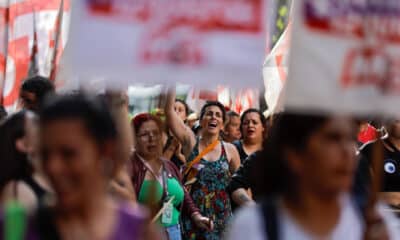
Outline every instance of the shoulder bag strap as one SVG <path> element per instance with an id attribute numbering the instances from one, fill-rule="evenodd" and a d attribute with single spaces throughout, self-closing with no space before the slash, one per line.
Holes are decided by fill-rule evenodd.
<path id="1" fill-rule="evenodd" d="M 193 166 L 194 165 L 198 163 L 204 156 L 210 152 L 215 148 L 219 141 L 219 139 L 216 139 L 216 140 L 206 147 L 199 155 L 195 157 L 193 161 L 190 162 L 185 170 L 183 175 L 185 176 L 191 169 Z"/>

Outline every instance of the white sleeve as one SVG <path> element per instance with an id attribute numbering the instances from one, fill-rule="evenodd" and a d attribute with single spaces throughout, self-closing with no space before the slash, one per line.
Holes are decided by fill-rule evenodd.
<path id="1" fill-rule="evenodd" d="M 233 220 L 229 226 L 225 238 L 227 240 L 241 240 L 245 239 L 252 240 L 267 240 L 264 233 L 264 229 L 260 206 L 254 205 L 240 209 L 233 219 Z"/>
<path id="2" fill-rule="evenodd" d="M 391 212 L 388 209 L 384 204 L 379 204 L 378 207 L 378 211 L 381 215 L 387 227 L 390 240 L 400 240 L 400 223 L 398 218 Z"/>

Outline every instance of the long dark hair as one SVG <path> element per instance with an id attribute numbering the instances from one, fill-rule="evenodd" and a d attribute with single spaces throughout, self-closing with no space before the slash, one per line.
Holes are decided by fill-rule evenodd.
<path id="1" fill-rule="evenodd" d="M 199 116 L 200 122 L 203 119 L 206 112 L 207 108 L 211 106 L 215 106 L 219 108 L 220 109 L 222 113 L 223 122 L 225 125 L 226 119 L 226 112 L 225 108 L 223 104 L 217 101 L 207 101 L 203 106 L 201 109 L 200 114 L 200 118 Z"/>
<path id="2" fill-rule="evenodd" d="M 295 183 L 291 172 L 288 167 L 285 155 L 285 150 L 290 149 L 297 151 L 301 151 L 306 148 L 309 138 L 326 123 L 328 117 L 312 115 L 303 115 L 287 113 L 282 113 L 284 114 L 277 115 L 274 123 L 270 131 L 269 137 L 264 142 L 263 150 L 257 155 L 255 162 L 255 167 L 253 168 L 252 181 L 254 185 L 254 191 L 257 196 L 281 195 L 293 190 Z"/>
<path id="3" fill-rule="evenodd" d="M 25 120 L 26 112 L 22 111 L 11 115 L 3 121 L 0 125 L 0 159 L 1 164 L 0 173 L 0 192 L 4 187 L 9 181 L 18 180 L 27 177 L 31 175 L 33 171 L 33 166 L 28 162 L 27 154 L 22 152 L 17 149 L 16 142 L 25 136 Z"/>

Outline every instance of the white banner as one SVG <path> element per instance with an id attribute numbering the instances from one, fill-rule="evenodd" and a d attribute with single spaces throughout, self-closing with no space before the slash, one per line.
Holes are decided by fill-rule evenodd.
<path id="1" fill-rule="evenodd" d="M 218 83 L 225 83 L 231 86 L 260 86 L 262 82 L 261 70 L 266 44 L 266 18 L 267 13 L 266 0 L 134 0 L 83 0 L 74 2 L 69 43 L 67 47 L 65 75 L 70 76 L 79 75 L 81 79 L 104 77 L 112 80 L 112 86 L 134 82 L 141 82 L 162 83 L 168 81 L 176 81 L 185 84 L 192 84 L 214 89 Z"/>
<path id="2" fill-rule="evenodd" d="M 396 0 L 375 1 L 295 0 L 295 12 L 290 64 L 286 93 L 286 108 L 298 111 L 317 111 L 362 114 L 378 113 L 391 115 L 400 113 L 399 109 L 400 97 L 400 30 L 400 1 Z"/>

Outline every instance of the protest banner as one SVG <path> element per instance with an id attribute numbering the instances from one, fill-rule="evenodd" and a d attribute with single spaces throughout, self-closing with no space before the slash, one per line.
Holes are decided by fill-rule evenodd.
<path id="1" fill-rule="evenodd" d="M 112 86 L 134 82 L 161 83 L 171 81 L 211 88 L 215 88 L 217 84 L 227 83 L 231 86 L 260 86 L 262 82 L 261 68 L 265 52 L 265 44 L 267 11 L 266 4 L 267 0 L 205 0 L 201 1 L 193 0 L 139 0 L 135 1 L 119 0 L 88 0 L 75 2 L 71 25 L 70 39 L 66 51 L 65 68 L 62 74 L 71 75 L 78 75 L 82 78 L 103 77 L 112 80 Z"/>
<path id="2" fill-rule="evenodd" d="M 383 1 L 374 1 L 300 0 L 295 2 L 295 16 L 293 22 L 293 31 L 289 72 L 285 95 L 285 107 L 290 110 L 299 111 L 316 111 L 345 113 L 362 115 L 367 114 L 399 114 L 398 105 L 400 98 L 400 60 L 399 55 L 400 45 L 400 1 L 391 0 Z"/>
<path id="3" fill-rule="evenodd" d="M 30 75 L 41 75 L 47 77 L 56 72 L 56 68 L 67 39 L 70 4 L 70 0 L 10 0 L 0 2 L 0 102 L 9 109 L 14 107 L 18 99 L 20 85 L 25 78 Z"/>

